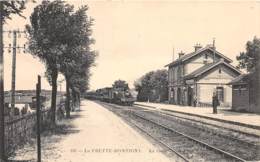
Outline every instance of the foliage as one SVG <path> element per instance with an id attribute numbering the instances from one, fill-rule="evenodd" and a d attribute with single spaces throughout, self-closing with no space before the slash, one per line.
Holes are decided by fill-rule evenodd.
<path id="1" fill-rule="evenodd" d="M 167 99 L 168 91 L 168 74 L 167 70 L 158 70 L 156 71 L 152 71 L 147 73 L 139 79 L 136 81 L 134 85 L 136 90 L 138 93 L 137 99 L 140 101 L 163 101 Z"/>
<path id="2" fill-rule="evenodd" d="M 260 54 L 260 39 L 259 39 L 256 37 L 254 37 L 253 41 L 248 41 L 246 45 L 246 50 L 245 52 L 241 52 L 239 56 L 237 56 L 237 61 L 238 59 L 239 63 L 237 67 L 241 69 L 245 69 L 249 72 L 253 72 L 254 71 L 258 60 L 259 60 Z"/>
<path id="3" fill-rule="evenodd" d="M 58 69 L 58 61 L 59 57 L 63 54 L 63 49 L 67 46 L 62 43 L 67 34 L 64 32 L 64 27 L 69 25 L 68 18 L 73 9 L 73 6 L 65 4 L 61 1 L 47 2 L 49 1 L 43 1 L 42 4 L 38 5 L 34 10 L 30 18 L 31 26 L 27 25 L 26 28 L 29 34 L 29 49 L 33 55 L 37 56 L 42 61 L 49 66 L 50 69 L 54 68 Z"/>
<path id="4" fill-rule="evenodd" d="M 61 66 L 62 56 L 64 53 L 64 49 L 68 46 L 64 42 L 69 39 L 65 29 L 70 26 L 69 17 L 73 11 L 73 6 L 66 4 L 62 1 L 55 1 L 51 2 L 47 1 L 42 1 L 42 3 L 36 7 L 35 7 L 33 12 L 30 18 L 30 25 L 27 25 L 26 28 L 29 35 L 28 41 L 30 53 L 34 56 L 39 58 L 46 66 L 46 73 L 49 82 L 51 83 L 52 89 L 51 118 L 54 125 L 55 123 L 56 104 L 57 82 L 57 77 Z"/>
<path id="5" fill-rule="evenodd" d="M 0 2 L 3 4 L 3 20 L 5 21 L 7 19 L 11 19 L 10 15 L 11 16 L 13 14 L 17 14 L 22 17 L 23 17 L 22 12 L 25 8 L 25 5 L 26 1 L 20 1 L 22 0 L 16 1 L 9 1 L 8 0 Z"/>
<path id="6" fill-rule="evenodd" d="M 70 91 L 72 91 L 74 98 L 80 98 L 80 93 L 87 89 L 90 74 L 89 69 L 94 63 L 97 53 L 91 50 L 90 46 L 94 43 L 94 39 L 91 36 L 92 32 L 91 28 L 94 20 L 87 15 L 88 6 L 82 6 L 76 11 L 74 11 L 74 6 L 65 3 L 65 2 L 57 0 L 52 2 L 47 1 L 43 1 L 42 4 L 36 7 L 31 17 L 31 26 L 27 26 L 27 29 L 30 34 L 29 44 L 29 48 L 32 54 L 40 59 L 46 66 L 46 75 L 48 80 L 53 87 L 57 87 L 57 75 L 59 71 L 65 76 L 66 82 L 66 91 L 67 95 L 66 100 L 66 111 L 67 117 L 69 117 L 70 105 Z"/>
<path id="7" fill-rule="evenodd" d="M 67 33 L 67 37 L 63 39 L 64 43 L 66 46 L 63 51 L 64 54 L 62 55 L 60 63 L 61 69 L 60 67 L 60 72 L 65 76 L 67 88 L 66 87 L 67 97 L 66 107 L 67 117 L 69 116 L 70 105 L 68 101 L 70 98 L 70 88 L 72 92 L 72 99 L 75 103 L 75 98 L 79 98 L 81 92 L 87 89 L 90 74 L 89 72 L 89 68 L 94 65 L 94 62 L 97 55 L 96 52 L 91 50 L 90 46 L 94 43 L 94 39 L 91 36 L 92 32 L 91 28 L 93 24 L 93 19 L 88 17 L 86 11 L 87 13 L 88 8 L 87 6 L 83 6 L 77 10 L 68 17 L 68 26 L 63 29 Z"/>
<path id="8" fill-rule="evenodd" d="M 120 89 L 124 91 L 130 90 L 129 89 L 129 87 L 127 82 L 123 80 L 119 80 L 121 79 L 117 80 L 113 83 L 112 87 L 116 89 Z"/>

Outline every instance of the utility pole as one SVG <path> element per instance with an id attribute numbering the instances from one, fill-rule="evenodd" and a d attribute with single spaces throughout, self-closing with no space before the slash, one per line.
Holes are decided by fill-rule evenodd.
<path id="1" fill-rule="evenodd" d="M 5 31 L 8 32 L 10 36 L 12 32 L 13 36 L 13 45 L 9 44 L 9 45 L 10 46 L 5 48 L 9 48 L 9 52 L 10 54 L 12 48 L 13 57 L 12 55 L 12 73 L 11 90 L 11 116 L 14 116 L 15 104 L 15 95 L 16 79 L 16 56 L 17 50 L 18 48 L 18 53 L 20 53 L 20 49 L 23 49 L 24 54 L 25 52 L 25 43 L 23 47 L 17 46 L 17 34 L 19 38 L 20 36 L 21 38 L 21 33 L 25 33 L 25 31 L 15 30 L 11 31 Z"/>
<path id="2" fill-rule="evenodd" d="M 5 161 L 6 157 L 5 156 L 5 126 L 4 121 L 5 123 L 4 114 L 4 78 L 4 66 L 3 49 L 4 49 L 3 44 L 3 8 L 3 1 L 0 1 L 0 162 Z"/>

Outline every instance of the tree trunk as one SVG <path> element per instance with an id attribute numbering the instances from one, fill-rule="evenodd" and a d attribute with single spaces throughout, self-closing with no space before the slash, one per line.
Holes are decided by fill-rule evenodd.
<path id="1" fill-rule="evenodd" d="M 72 111 L 74 111 L 76 106 L 76 94 L 75 90 L 72 89 L 72 95 L 71 93 L 72 101 Z"/>
<path id="2" fill-rule="evenodd" d="M 68 77 L 65 76 L 66 82 L 66 101 L 65 106 L 66 114 L 66 118 L 70 118 L 70 85 Z"/>
<path id="3" fill-rule="evenodd" d="M 55 71 L 53 72 L 52 73 L 52 77 L 51 75 L 52 79 L 51 77 L 52 81 L 52 94 L 51 99 L 52 97 L 51 104 L 51 121 L 54 126 L 56 123 L 56 103 L 57 87 L 57 81 L 58 73 L 59 72 Z"/>
<path id="4" fill-rule="evenodd" d="M 256 109 L 260 109 L 260 99 L 259 101 L 260 93 L 260 56 L 258 56 L 258 58 L 256 66 L 256 81 L 255 86 L 256 84 L 255 88 L 256 86 L 256 98 L 257 100 L 256 107 L 257 105 Z"/>
<path id="5" fill-rule="evenodd" d="M 80 110 L 80 93 L 77 92 L 76 95 L 76 104 L 79 110 Z"/>

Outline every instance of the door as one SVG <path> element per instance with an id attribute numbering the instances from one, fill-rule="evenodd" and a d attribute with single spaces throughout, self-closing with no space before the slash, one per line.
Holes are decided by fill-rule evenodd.
<path id="1" fill-rule="evenodd" d="M 181 96 L 182 96 L 181 92 L 181 88 L 178 88 L 177 93 L 177 104 L 180 105 L 181 103 Z"/>
<path id="2" fill-rule="evenodd" d="M 189 87 L 188 88 L 188 106 L 192 106 L 192 102 L 193 92 L 193 88 Z"/>
<path id="3" fill-rule="evenodd" d="M 224 88 L 222 87 L 217 87 L 217 95 L 220 102 L 223 103 L 224 101 Z"/>

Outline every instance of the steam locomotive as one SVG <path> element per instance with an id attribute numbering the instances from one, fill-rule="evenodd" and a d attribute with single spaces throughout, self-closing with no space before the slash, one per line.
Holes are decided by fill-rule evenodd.
<path id="1" fill-rule="evenodd" d="M 122 105 L 130 106 L 133 105 L 136 99 L 135 99 L 129 90 L 126 90 L 119 88 L 105 87 L 107 88 L 102 88 L 97 90 L 94 92 L 88 92 L 85 97 L 89 99 L 95 100 L 99 100 L 104 102 L 113 103 L 117 104 Z"/>

